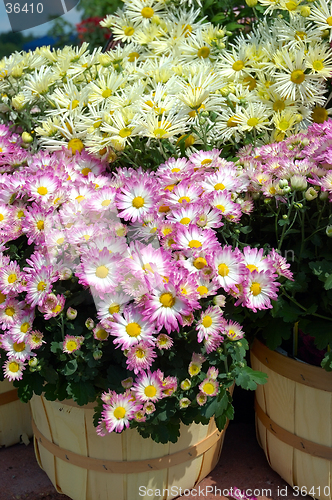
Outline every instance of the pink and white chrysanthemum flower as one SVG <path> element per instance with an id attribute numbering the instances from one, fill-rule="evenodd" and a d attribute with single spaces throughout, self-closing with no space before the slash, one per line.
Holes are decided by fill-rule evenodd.
<path id="1" fill-rule="evenodd" d="M 101 416 L 102 421 L 105 425 L 107 432 L 122 432 L 124 427 L 128 428 L 137 411 L 138 411 L 143 407 L 135 400 L 130 392 L 126 392 L 125 394 L 118 394 L 114 393 L 109 401 L 103 405 L 103 410 Z"/>
<path id="2" fill-rule="evenodd" d="M 118 284 L 117 275 L 118 277 L 117 269 L 122 259 L 119 256 L 119 254 L 110 254 L 108 250 L 105 248 L 100 252 L 96 249 L 91 249 L 81 257 L 81 266 L 75 273 L 82 285 L 93 287 L 99 294 L 108 293 L 112 293 Z"/>
<path id="3" fill-rule="evenodd" d="M 9 297 L 0 305 L 0 325 L 5 329 L 9 328 L 18 322 L 22 314 L 22 310 L 27 306 L 26 302 L 17 300 Z"/>
<path id="4" fill-rule="evenodd" d="M 42 305 L 38 307 L 39 311 L 44 314 L 44 320 L 48 320 L 59 315 L 62 311 L 64 307 L 65 303 L 65 296 L 61 294 L 56 295 L 51 293 L 44 300 Z"/>
<path id="5" fill-rule="evenodd" d="M 136 375 L 142 371 L 150 369 L 153 362 L 157 355 L 151 345 L 144 341 L 142 341 L 137 344 L 132 346 L 128 349 L 126 362 L 127 364 L 127 368 L 135 373 Z"/>
<path id="6" fill-rule="evenodd" d="M 148 401 L 144 403 L 143 407 L 143 411 L 148 415 L 149 415 L 155 412 L 156 410 L 156 408 L 153 402 L 149 401 Z"/>
<path id="7" fill-rule="evenodd" d="M 192 377 L 198 375 L 201 371 L 202 365 L 206 359 L 202 354 L 198 353 L 194 353 L 193 352 L 191 361 L 188 367 L 188 372 L 191 378 Z"/>
<path id="8" fill-rule="evenodd" d="M 209 296 L 214 295 L 216 294 L 220 286 L 217 280 L 216 279 L 210 280 L 210 276 L 205 276 L 203 274 L 196 276 L 196 277 L 198 285 L 197 290 L 200 296 L 200 298 L 205 298 Z"/>
<path id="9" fill-rule="evenodd" d="M 125 237 L 115 236 L 112 231 L 112 235 L 106 234 L 102 234 L 95 237 L 91 243 L 91 245 L 95 247 L 100 251 L 106 247 L 110 254 L 114 254 L 118 253 L 123 257 L 129 256 L 128 251 L 128 246 Z"/>
<path id="10" fill-rule="evenodd" d="M 219 383 L 215 380 L 208 378 L 207 378 L 203 380 L 199 386 L 200 391 L 205 395 L 213 397 L 217 395 L 219 391 Z"/>
<path id="11" fill-rule="evenodd" d="M 175 272 L 171 273 L 171 278 L 172 282 L 176 283 L 177 287 L 180 291 L 182 296 L 187 300 L 190 305 L 191 310 L 201 308 L 198 300 L 200 297 L 199 293 L 197 292 L 197 288 L 199 285 L 195 274 L 191 274 L 184 268 L 179 267 Z M 179 261 L 181 264 L 187 261 Z"/>
<path id="12" fill-rule="evenodd" d="M 52 292 L 52 287 L 54 282 L 58 281 L 58 278 L 52 266 L 42 266 L 41 268 L 33 272 L 28 275 L 28 281 L 26 287 L 26 300 L 30 305 L 30 307 L 41 306 L 46 299 L 48 295 Z"/>
<path id="13" fill-rule="evenodd" d="M 7 205 L 3 203 L 0 203 L 0 230 L 4 231 L 12 225 L 13 213 L 14 212 L 13 207 Z"/>
<path id="14" fill-rule="evenodd" d="M 214 333 L 218 334 L 222 332 L 225 321 L 221 309 L 217 306 L 209 306 L 206 310 L 202 312 L 200 320 L 197 323 L 196 329 L 198 332 L 197 339 L 199 343 L 204 339 L 208 340 L 208 336 L 214 334 Z"/>
<path id="15" fill-rule="evenodd" d="M 72 187 L 72 188 L 68 190 L 68 198 L 74 205 L 77 203 L 82 206 L 82 209 L 86 206 L 88 202 L 95 193 L 95 191 L 92 187 L 88 185 L 75 183 Z"/>
<path id="16" fill-rule="evenodd" d="M 109 332 L 106 326 L 103 322 L 99 322 L 93 329 L 93 335 L 95 339 L 101 342 L 103 342 L 107 340 L 109 336 Z"/>
<path id="17" fill-rule="evenodd" d="M 188 256 L 192 255 L 192 251 L 204 251 L 202 252 L 213 251 L 221 246 L 220 245 L 214 231 L 207 229 L 204 230 L 192 224 L 187 227 L 183 227 L 179 223 L 177 227 L 176 242 L 173 248 L 185 251 Z"/>
<path id="18" fill-rule="evenodd" d="M 116 338 L 112 341 L 116 344 L 120 345 L 122 350 L 128 349 L 139 342 L 144 341 L 151 345 L 155 345 L 155 339 L 153 335 L 156 333 L 154 321 L 147 320 L 135 306 L 129 306 L 124 310 L 123 315 L 116 313 L 113 314 L 113 320 L 109 326 L 111 335 Z"/>
<path id="19" fill-rule="evenodd" d="M 223 337 L 218 333 L 212 333 L 207 335 L 207 338 L 203 339 L 204 346 L 207 354 L 209 354 L 214 351 L 220 346 L 223 341 Z"/>
<path id="20" fill-rule="evenodd" d="M 226 246 L 207 256 L 208 262 L 214 270 L 216 274 L 216 278 L 219 284 L 224 290 L 228 291 L 244 281 L 248 273 L 248 272 L 243 261 L 243 254 L 237 249 L 232 250 L 232 246 Z"/>
<path id="21" fill-rule="evenodd" d="M 226 335 L 229 339 L 234 341 L 243 338 L 244 334 L 242 327 L 238 322 L 235 322 L 231 320 L 229 320 L 224 326 L 223 334 Z"/>
<path id="22" fill-rule="evenodd" d="M 12 261 L 5 267 L 0 268 L 0 290 L 3 294 L 10 295 L 16 295 L 22 291 L 21 279 L 22 279 L 20 268 L 16 261 Z"/>
<path id="23" fill-rule="evenodd" d="M 1 346 L 6 352 L 7 357 L 24 362 L 26 360 L 30 359 L 30 357 L 36 355 L 31 352 L 31 348 L 26 335 L 21 342 L 14 341 L 10 334 L 2 336 Z"/>
<path id="24" fill-rule="evenodd" d="M 83 177 L 87 177 L 90 172 L 97 176 L 99 176 L 105 173 L 107 165 L 98 158 L 93 156 L 89 153 L 83 150 L 81 153 L 76 153 L 71 159 L 71 166 L 76 170 L 81 173 Z"/>
<path id="25" fill-rule="evenodd" d="M 147 215 L 153 211 L 158 199 L 158 196 L 152 186 L 145 182 L 136 182 L 133 181 L 125 183 L 127 184 L 121 188 L 121 193 L 118 193 L 116 197 L 116 204 L 119 211 L 119 216 L 125 220 L 134 222 L 138 220 L 140 221 Z"/>
<path id="26" fill-rule="evenodd" d="M 27 334 L 31 331 L 35 315 L 34 309 L 28 310 L 24 309 L 18 319 L 16 323 L 12 325 L 10 329 L 10 333 L 13 339 L 17 342 L 23 342 Z"/>
<path id="27" fill-rule="evenodd" d="M 165 397 L 169 397 L 172 396 L 177 389 L 177 385 L 178 385 L 177 381 L 177 377 L 169 376 L 168 376 L 163 379 L 163 393 Z"/>
<path id="28" fill-rule="evenodd" d="M 213 173 L 205 177 L 205 180 L 201 184 L 204 191 L 210 193 L 210 192 L 221 191 L 225 190 L 229 192 L 239 192 L 241 185 L 237 177 L 237 172 L 235 168 L 227 168 L 220 169 Z"/>
<path id="29" fill-rule="evenodd" d="M 70 354 L 80 349 L 84 341 L 84 337 L 82 336 L 77 336 L 69 335 L 67 334 L 64 339 L 63 344 L 63 352 L 66 353 Z"/>
<path id="30" fill-rule="evenodd" d="M 69 241 L 73 245 L 83 246 L 87 246 L 91 239 L 93 241 L 94 239 L 100 232 L 99 228 L 97 224 L 88 224 L 80 223 L 67 229 L 66 230 L 66 240 Z"/>
<path id="31" fill-rule="evenodd" d="M 259 310 L 272 308 L 271 300 L 277 300 L 277 294 L 280 284 L 272 280 L 278 275 L 273 274 L 269 271 L 265 271 L 261 272 L 253 271 L 248 278 L 244 286 L 244 295 L 245 299 L 242 305 L 251 309 L 255 312 Z"/>
<path id="32" fill-rule="evenodd" d="M 34 202 L 31 207 L 27 207 L 25 216 L 22 220 L 22 231 L 27 235 L 28 241 L 28 245 L 31 245 L 33 243 L 40 245 L 44 244 L 45 240 L 45 234 L 52 229 L 56 227 L 55 219 L 51 209 L 47 210 L 45 207 L 45 210 L 40 207 Z"/>
<path id="33" fill-rule="evenodd" d="M 259 249 L 248 246 L 243 249 L 243 256 L 245 265 L 249 272 L 256 271 L 260 272 L 262 271 L 271 270 L 271 264 L 268 258 L 264 254 L 264 249 L 262 248 Z"/>
<path id="34" fill-rule="evenodd" d="M 34 200 L 42 204 L 49 204 L 50 200 L 55 197 L 55 194 L 60 186 L 59 185 L 59 179 L 53 175 L 54 174 L 49 171 L 36 176 L 28 178 L 26 183 L 26 187 L 30 200 Z"/>
<path id="35" fill-rule="evenodd" d="M 129 253 L 130 251 L 130 258 L 126 259 L 126 266 L 134 273 L 139 273 L 139 276 L 143 276 L 150 273 L 156 273 L 162 276 L 168 276 L 171 264 L 169 253 L 162 248 L 154 248 L 151 244 L 147 245 L 136 241 L 130 244 Z"/>
<path id="36" fill-rule="evenodd" d="M 167 335 L 163 333 L 162 333 L 157 336 L 156 343 L 157 347 L 161 350 L 165 349 L 167 350 L 171 348 L 173 344 L 173 340 Z"/>
<path id="37" fill-rule="evenodd" d="M 165 198 L 166 205 L 170 205 L 173 209 L 178 207 L 182 204 L 191 203 L 199 201 L 200 197 L 202 193 L 202 189 L 199 185 L 190 183 L 192 182 L 187 180 L 181 182 L 173 188 L 168 190 L 168 192 Z"/>
<path id="38" fill-rule="evenodd" d="M 28 335 L 27 333 L 28 341 L 32 349 L 37 349 L 41 347 L 42 345 L 46 343 L 47 342 L 43 340 L 44 334 L 37 330 L 32 330 Z"/>
<path id="39" fill-rule="evenodd" d="M 117 209 L 115 203 L 116 189 L 111 187 L 104 187 L 93 194 L 89 200 L 88 199 L 87 208 L 91 210 L 96 211 L 100 213 L 113 212 L 117 213 Z"/>
<path id="40" fill-rule="evenodd" d="M 207 372 L 206 378 L 213 380 L 216 380 L 218 376 L 219 372 L 218 368 L 217 368 L 214 366 L 210 366 Z"/>
<path id="41" fill-rule="evenodd" d="M 205 403 L 206 405 L 207 399 L 207 395 L 201 391 L 197 394 L 196 399 L 196 400 L 199 406 L 204 406 Z"/>
<path id="42" fill-rule="evenodd" d="M 164 397 L 163 392 L 163 385 L 161 380 L 157 372 L 142 372 L 137 379 L 136 379 L 132 389 L 137 399 L 138 400 L 144 403 L 148 401 L 156 402 Z"/>
<path id="43" fill-rule="evenodd" d="M 188 174 L 188 170 L 193 170 L 193 166 L 187 158 L 180 158 L 176 159 L 171 157 L 164 163 L 159 166 L 156 172 L 156 176 L 161 179 L 161 185 L 163 185 L 162 178 L 177 175 L 180 180 L 184 173 Z"/>
<path id="44" fill-rule="evenodd" d="M 23 375 L 23 372 L 25 368 L 25 366 L 24 362 L 17 359 L 11 358 L 6 361 L 5 362 L 3 366 L 3 370 L 5 378 L 8 378 L 9 381 L 17 380 L 21 380 Z"/>
<path id="45" fill-rule="evenodd" d="M 273 249 L 272 250 L 268 256 L 272 263 L 275 271 L 278 275 L 279 276 L 283 276 L 290 280 L 294 281 L 293 274 L 290 270 L 290 265 L 287 261 L 285 257 L 281 256 L 279 252 L 277 250 Z"/>
<path id="46" fill-rule="evenodd" d="M 188 302 L 177 288 L 170 282 L 163 285 L 156 286 L 147 296 L 144 306 L 143 313 L 147 320 L 156 323 L 159 332 L 164 327 L 168 333 L 175 330 L 179 331 L 179 324 L 182 325 L 182 317 L 190 314 L 191 310 L 188 304 Z"/>
<path id="47" fill-rule="evenodd" d="M 195 224 L 198 220 L 200 209 L 200 203 L 194 203 L 192 204 L 187 204 L 182 207 L 177 208 L 171 211 L 166 217 L 172 224 L 178 223 L 184 226 L 188 226 L 190 224 Z"/>
<path id="48" fill-rule="evenodd" d="M 197 153 L 192 154 L 189 158 L 189 161 L 193 164 L 195 169 L 205 168 L 212 168 L 218 165 L 216 165 L 216 164 L 222 150 L 214 149 L 211 151 L 201 151 Z"/>
<path id="49" fill-rule="evenodd" d="M 222 215 L 227 219 L 233 222 L 238 222 L 240 219 L 242 214 L 241 210 L 241 206 L 239 204 L 232 201 L 231 194 L 227 191 L 217 191 L 213 196 L 210 202 L 213 207 L 219 210 Z"/>
<path id="50" fill-rule="evenodd" d="M 220 210 L 211 206 L 208 202 L 199 203 L 198 218 L 196 221 L 197 226 L 203 229 L 208 229 L 206 228 L 214 229 L 223 226 L 222 218 L 223 216 Z"/>
<path id="51" fill-rule="evenodd" d="M 100 320 L 107 319 L 113 317 L 113 313 L 122 313 L 126 304 L 128 304 L 132 298 L 128 295 L 124 293 L 116 291 L 110 294 L 104 294 L 102 299 L 98 296 L 94 296 L 94 299 L 97 311 L 97 315 Z"/>

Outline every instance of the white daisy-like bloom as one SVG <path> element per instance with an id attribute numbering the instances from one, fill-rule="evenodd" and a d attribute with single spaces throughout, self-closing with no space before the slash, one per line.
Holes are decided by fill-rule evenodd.
<path id="1" fill-rule="evenodd" d="M 223 317 L 221 309 L 217 306 L 210 306 L 203 312 L 202 312 L 200 320 L 197 323 L 196 329 L 198 332 L 198 342 L 202 342 L 204 339 L 208 339 L 210 335 L 221 333 L 225 321 Z"/>
<path id="2" fill-rule="evenodd" d="M 101 26 L 111 29 L 114 36 L 114 40 L 121 40 L 121 42 L 131 42 L 134 38 L 139 27 L 141 23 L 139 21 L 135 22 L 124 14 L 120 15 L 111 15 L 107 16 L 104 20 L 100 22 Z"/>
<path id="3" fill-rule="evenodd" d="M 138 310 L 133 307 L 128 306 L 124 311 L 123 314 L 113 313 L 113 320 L 109 323 L 110 334 L 116 338 L 113 341 L 115 345 L 120 345 L 121 349 L 125 350 L 141 341 L 145 341 L 151 345 L 155 345 L 155 338 L 153 335 L 156 333 L 155 324 L 151 321 L 143 316 Z"/>
<path id="4" fill-rule="evenodd" d="M 35 355 L 31 351 L 31 347 L 27 340 L 27 334 L 22 341 L 19 342 L 15 340 L 9 335 L 4 335 L 1 341 L 1 346 L 6 352 L 7 357 L 11 359 L 18 360 L 23 362 L 28 359 L 29 359 L 31 355 Z"/>
<path id="5" fill-rule="evenodd" d="M 249 56 L 247 52 L 247 48 L 246 43 L 237 47 L 232 47 L 232 51 L 224 51 L 219 54 L 218 60 L 216 63 L 216 70 L 218 74 L 222 77 L 236 82 L 245 77 L 250 76 L 253 71 L 252 65 L 252 61 Z"/>
<path id="6" fill-rule="evenodd" d="M 293 50 L 297 47 L 301 47 L 303 43 L 313 45 L 318 42 L 321 42 L 321 32 L 316 26 L 306 20 L 301 16 L 291 19 L 289 23 L 284 19 L 276 19 L 274 26 L 274 30 L 276 33 L 277 39 L 288 45 L 286 46 Z"/>
<path id="7" fill-rule="evenodd" d="M 54 73 L 53 68 L 45 66 L 43 66 L 39 69 L 35 69 L 34 73 L 27 75 L 23 88 L 23 92 L 32 97 L 32 99 L 48 93 L 51 86 L 55 83 L 57 79 Z"/>
<path id="8" fill-rule="evenodd" d="M 313 45 L 310 49 L 305 55 L 305 63 L 306 67 L 310 69 L 312 73 L 321 77 L 324 79 L 330 78 L 332 73 L 332 52 L 331 48 L 319 45 Z"/>
<path id="9" fill-rule="evenodd" d="M 101 131 L 107 135 L 102 142 L 102 146 L 111 146 L 117 150 L 122 150 L 130 142 L 132 138 L 138 135 L 141 129 L 141 127 L 133 122 L 134 112 L 131 117 L 127 115 L 126 117 L 123 112 L 117 109 L 112 116 L 112 122 L 109 124 L 104 123 L 101 127 Z"/>
<path id="10" fill-rule="evenodd" d="M 104 295 L 102 300 L 99 296 L 95 296 L 94 298 L 97 311 L 97 315 L 100 320 L 104 320 L 112 317 L 116 313 L 122 314 L 126 304 L 133 298 L 122 292 L 115 291 L 114 293 Z"/>
<path id="11" fill-rule="evenodd" d="M 329 41 L 332 41 L 332 2 L 324 0 L 320 0 L 320 1 L 316 3 L 310 8 L 311 12 L 308 20 L 313 21 L 319 30 L 322 31 L 328 30 L 330 32 Z"/>
<path id="12" fill-rule="evenodd" d="M 136 183 L 129 183 L 124 187 L 121 188 L 121 193 L 117 193 L 116 202 L 119 212 L 119 216 L 126 220 L 130 220 L 134 222 L 143 218 L 152 211 L 156 202 L 156 197 L 151 187 L 144 182 L 140 182 Z"/>
<path id="13" fill-rule="evenodd" d="M 164 113 L 159 117 L 153 110 L 145 113 L 142 111 L 141 116 L 136 117 L 135 121 L 141 128 L 139 135 L 159 139 L 173 138 L 186 133 L 188 128 L 187 119 L 185 116 L 181 116 L 176 110 L 170 110 L 169 114 Z"/>
<path id="14" fill-rule="evenodd" d="M 219 51 L 216 47 L 216 44 L 209 43 L 205 34 L 204 25 L 198 29 L 194 32 L 190 33 L 184 40 L 181 46 L 182 56 L 181 54 L 178 61 L 187 63 L 194 60 L 206 60 L 215 61 L 217 57 Z"/>
<path id="15" fill-rule="evenodd" d="M 117 268 L 121 260 L 118 254 L 114 255 L 110 253 L 105 247 L 102 251 L 92 249 L 82 256 L 81 270 L 76 273 L 83 285 L 87 285 L 94 288 L 98 293 L 102 295 L 105 293 L 112 293 L 118 284 L 117 273 Z"/>
<path id="16" fill-rule="evenodd" d="M 126 7 L 125 12 L 128 18 L 135 22 L 139 22 L 143 24 L 143 27 L 147 26 L 153 20 L 154 16 L 159 16 L 165 12 L 165 6 L 160 1 L 156 0 L 131 0 L 130 2 L 126 2 Z"/>
<path id="17" fill-rule="evenodd" d="M 24 362 L 21 361 L 13 358 L 8 360 L 4 363 L 3 369 L 5 378 L 8 378 L 10 382 L 11 381 L 15 380 L 19 380 L 22 378 L 25 367 Z"/>
<path id="18" fill-rule="evenodd" d="M 237 106 L 234 121 L 239 127 L 240 131 L 250 131 L 255 130 L 258 132 L 271 129 L 269 115 L 263 103 L 257 103 L 257 104 L 250 102 L 247 108 Z"/>
<path id="19" fill-rule="evenodd" d="M 273 75 L 275 79 L 276 83 L 271 86 L 271 90 L 276 90 L 282 97 L 291 98 L 295 100 L 300 98 L 302 102 L 308 101 L 321 103 L 325 101 L 322 81 L 324 80 L 316 75 L 306 73 L 305 53 L 305 49 L 300 49 L 295 52 L 290 54 L 287 49 L 283 49 L 275 54 L 275 59 L 278 70 Z"/>
<path id="20" fill-rule="evenodd" d="M 118 73 L 114 71 L 109 71 L 106 75 L 102 74 L 95 80 L 90 83 L 89 102 L 93 103 L 100 103 L 109 98 L 113 94 L 115 93 L 118 88 L 127 83 L 127 79 L 123 75 Z"/>

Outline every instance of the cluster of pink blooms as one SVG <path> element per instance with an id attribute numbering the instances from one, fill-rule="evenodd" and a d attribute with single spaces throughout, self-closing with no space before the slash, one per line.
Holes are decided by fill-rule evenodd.
<path id="1" fill-rule="evenodd" d="M 262 146 L 255 149 L 250 146 L 244 147 L 239 153 L 239 163 L 243 166 L 243 170 L 248 176 L 250 180 L 248 191 L 253 196 L 262 195 L 266 198 L 273 198 L 282 203 L 286 201 L 286 195 L 295 191 L 302 191 L 307 201 L 312 201 L 320 195 L 320 199 L 332 201 L 332 119 L 320 124 L 314 124 L 309 127 L 308 131 L 291 136 L 279 142 Z"/>
<path id="2" fill-rule="evenodd" d="M 190 387 L 192 378 L 199 372 L 209 353 L 215 351 L 225 339 L 237 340 L 244 336 L 240 324 L 225 319 L 223 309 L 228 295 L 235 299 L 235 303 L 255 311 L 272 307 L 271 300 L 276 300 L 280 275 L 291 277 L 286 261 L 274 250 L 266 256 L 261 249 L 247 247 L 242 251 L 219 242 L 216 230 L 226 224 L 239 221 L 242 214 L 252 211 L 249 174 L 243 169 L 221 158 L 219 150 L 192 154 L 190 158 L 170 159 L 153 172 L 120 168 L 115 174 L 107 174 L 107 164 L 83 152 L 74 156 L 67 151 L 50 154 L 42 151 L 34 155 L 25 154 L 26 164 L 21 167 L 12 162 L 13 151 L 9 146 L 1 152 L 2 173 L 0 179 L 0 307 L 1 345 L 8 358 L 4 365 L 4 373 L 10 380 L 20 379 L 28 364 L 33 365 L 38 349 L 43 343 L 43 333 L 34 329 L 34 319 L 38 310 L 46 321 L 59 315 L 66 308 L 66 296 L 54 292 L 55 283 L 76 277 L 81 286 L 90 290 L 95 301 L 98 323 L 87 317 L 86 324 L 100 343 L 110 341 L 123 352 L 128 370 L 133 372 L 135 379 L 124 381 L 125 394 L 108 393 L 103 395 L 104 411 L 99 433 L 112 430 L 121 431 L 132 418 L 140 420 L 153 411 L 155 402 L 174 393 L 180 383 Z M 190 379 L 182 382 L 151 368 L 160 351 L 177 347 L 173 335 L 181 326 L 194 327 L 203 352 L 195 354 L 188 368 Z M 24 235 L 34 248 L 23 268 L 7 255 L 8 244 Z M 204 381 L 199 385 L 198 404 L 204 404 L 207 397 L 218 394 L 217 370 L 210 368 Z M 62 351 L 70 356 L 84 345 L 84 336 L 65 335 Z M 213 304 L 203 310 L 199 299 L 213 297 Z M 11 140 L 3 126 L 1 132 L 4 145 Z M 74 319 L 77 312 L 67 307 L 67 317 Z M 179 406 L 185 407 L 191 402 L 183 397 Z"/>

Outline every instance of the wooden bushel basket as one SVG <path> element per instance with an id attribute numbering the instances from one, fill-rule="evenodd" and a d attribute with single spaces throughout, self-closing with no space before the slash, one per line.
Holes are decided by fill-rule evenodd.
<path id="1" fill-rule="evenodd" d="M 32 436 L 30 405 L 20 401 L 17 394 L 17 390 L 10 381 L 6 379 L 0 382 L 0 446 L 10 446 L 18 443 L 22 441 L 26 444 L 28 443 L 28 438 Z"/>
<path id="2" fill-rule="evenodd" d="M 168 500 L 180 495 L 180 486 L 183 490 L 191 488 L 205 477 L 216 465 L 219 459 L 225 433 L 225 429 L 219 433 L 212 418 L 209 425 L 193 424 L 181 427 L 181 435 L 177 443 L 157 444 L 151 439 L 143 439 L 135 429 L 129 429 L 120 434 L 112 433 L 104 437 L 98 436 L 93 425 L 93 403 L 80 408 L 73 402 L 47 401 L 43 396 L 34 396 L 31 401 L 36 459 L 40 466 L 46 473 L 59 493 L 65 494 L 74 500 L 134 500 L 141 499 Z"/>
<path id="3" fill-rule="evenodd" d="M 298 491 L 300 497 L 302 492 L 316 498 L 327 500 L 332 500 L 332 374 L 319 367 L 312 366 L 295 360 L 269 349 L 256 339 L 250 352 L 252 368 L 267 373 L 269 382 L 257 388 L 255 405 L 256 415 L 256 432 L 258 441 L 264 451 L 270 465 L 284 480 Z"/>

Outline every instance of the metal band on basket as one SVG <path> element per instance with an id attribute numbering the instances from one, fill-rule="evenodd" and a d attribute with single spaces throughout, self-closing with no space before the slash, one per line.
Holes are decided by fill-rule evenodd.
<path id="1" fill-rule="evenodd" d="M 196 458 L 202 455 L 216 444 L 222 436 L 222 431 L 215 430 L 205 438 L 198 443 L 184 450 L 157 458 L 133 461 L 116 461 L 100 459 L 83 456 L 62 448 L 49 440 L 38 430 L 33 420 L 32 426 L 35 437 L 35 443 L 42 446 L 48 451 L 56 457 L 66 462 L 88 470 L 120 474 L 133 474 L 165 469 L 169 467 L 175 466 Z M 226 430 L 228 422 L 224 430 Z"/>
<path id="2" fill-rule="evenodd" d="M 294 448 L 315 457 L 321 458 L 332 461 L 332 448 L 319 444 L 313 442 L 304 438 L 295 435 L 276 424 L 263 410 L 255 398 L 255 409 L 257 418 L 268 431 L 281 441 Z"/>

